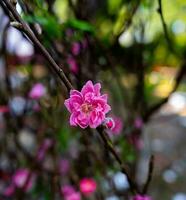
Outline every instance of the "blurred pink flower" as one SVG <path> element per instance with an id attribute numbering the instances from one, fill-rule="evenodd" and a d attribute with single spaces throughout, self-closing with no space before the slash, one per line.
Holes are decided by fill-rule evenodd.
<path id="1" fill-rule="evenodd" d="M 70 71 L 75 74 L 78 74 L 79 70 L 79 69 L 78 65 L 76 61 L 73 57 L 69 57 L 67 60 L 67 62 L 70 68 Z"/>
<path id="2" fill-rule="evenodd" d="M 65 200 L 81 200 L 81 196 L 79 192 L 76 192 L 74 187 L 70 185 L 67 185 L 63 186 L 61 190 Z"/>
<path id="3" fill-rule="evenodd" d="M 18 188 L 22 188 L 26 190 L 24 191 L 27 191 L 31 189 L 33 185 L 34 179 L 34 175 L 29 173 L 32 173 L 27 169 L 18 169 L 15 173 L 13 177 L 13 181 L 14 185 Z"/>
<path id="4" fill-rule="evenodd" d="M 36 100 L 41 98 L 42 97 L 46 94 L 46 89 L 44 85 L 40 83 L 36 83 L 32 88 L 30 92 L 29 93 L 29 97 L 32 99 L 36 99 Z"/>
<path id="5" fill-rule="evenodd" d="M 143 122 L 142 118 L 138 117 L 137 117 L 134 122 L 134 124 L 135 128 L 140 129 L 143 127 Z"/>
<path id="6" fill-rule="evenodd" d="M 106 128 L 111 130 L 115 127 L 115 123 L 113 119 L 111 117 L 107 117 L 104 122 L 104 124 L 106 127 Z"/>
<path id="7" fill-rule="evenodd" d="M 137 195 L 135 196 L 134 196 L 132 200 L 151 200 L 153 199 L 149 196 L 145 195 Z"/>
<path id="8" fill-rule="evenodd" d="M 109 112 L 111 109 L 109 105 L 107 103 L 107 96 L 106 94 L 102 95 L 100 93 L 101 85 L 98 83 L 94 85 L 93 85 L 92 81 L 88 81 L 83 87 L 81 91 L 73 90 L 70 91 L 70 98 L 66 100 L 65 101 L 65 105 L 68 110 L 71 114 L 70 120 L 70 124 L 71 126 L 75 126 L 79 125 L 83 129 L 89 126 L 92 128 L 95 128 L 102 124 L 105 119 L 105 114 Z"/>
<path id="9" fill-rule="evenodd" d="M 123 122 L 121 118 L 119 117 L 113 116 L 112 118 L 114 121 L 115 126 L 112 128 L 112 133 L 116 135 L 119 135 L 121 132 L 123 128 Z"/>
<path id="10" fill-rule="evenodd" d="M 74 42 L 72 45 L 71 50 L 72 54 L 76 56 L 79 54 L 81 49 L 80 44 L 79 42 Z"/>
<path id="11" fill-rule="evenodd" d="M 9 197 L 13 195 L 15 191 L 15 188 L 13 184 L 11 185 L 10 185 L 6 188 L 5 189 L 3 194 L 7 197 Z"/>
<path id="12" fill-rule="evenodd" d="M 70 166 L 69 161 L 66 159 L 61 159 L 59 165 L 61 175 L 62 174 L 67 174 L 69 170 Z"/>
<path id="13" fill-rule="evenodd" d="M 0 106 L 0 113 L 5 113 L 9 112 L 9 107 L 5 105 L 1 105 L 3 106 Z"/>
<path id="14" fill-rule="evenodd" d="M 63 199 L 68 200 L 81 200 L 81 194 L 79 192 L 75 192 L 70 195 L 68 195 Z"/>
<path id="15" fill-rule="evenodd" d="M 62 186 L 61 190 L 63 195 L 66 196 L 73 194 L 75 191 L 74 187 L 70 185 L 65 185 L 63 186 Z"/>
<path id="16" fill-rule="evenodd" d="M 97 187 L 97 185 L 94 179 L 90 178 L 83 178 L 80 182 L 80 190 L 85 196 L 89 196 L 90 195 L 94 192 L 95 192 L 95 191 Z"/>

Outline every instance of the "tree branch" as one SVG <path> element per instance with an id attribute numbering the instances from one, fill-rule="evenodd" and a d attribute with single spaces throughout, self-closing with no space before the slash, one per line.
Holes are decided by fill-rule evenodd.
<path id="1" fill-rule="evenodd" d="M 154 166 L 154 155 L 152 155 L 149 162 L 148 176 L 145 184 L 142 192 L 144 194 L 146 194 L 150 183 L 152 179 L 152 177 Z"/>
<path id="2" fill-rule="evenodd" d="M 158 0 L 158 4 L 159 6 L 157 10 L 158 14 L 159 13 L 161 20 L 165 36 L 166 40 L 167 40 L 167 44 L 168 44 L 170 50 L 174 53 L 175 53 L 175 51 L 172 45 L 172 42 L 169 35 L 166 22 L 165 21 L 162 9 L 162 1 L 160 0 Z"/>
<path id="3" fill-rule="evenodd" d="M 167 102 L 169 98 L 177 89 L 181 82 L 183 78 L 186 73 L 186 60 L 185 60 L 177 74 L 175 78 L 175 84 L 172 90 L 168 96 L 167 97 L 163 99 L 159 102 L 148 109 L 148 110 L 143 117 L 144 121 L 148 121 L 148 120 L 152 115 L 153 114 L 164 104 L 167 103 Z"/>

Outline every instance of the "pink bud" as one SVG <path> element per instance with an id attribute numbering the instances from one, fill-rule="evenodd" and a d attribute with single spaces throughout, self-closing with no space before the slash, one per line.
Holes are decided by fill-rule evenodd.
<path id="1" fill-rule="evenodd" d="M 29 93 L 29 97 L 32 99 L 36 99 L 36 100 L 41 98 L 42 97 L 46 94 L 46 89 L 44 85 L 40 83 L 38 83 L 34 85 Z"/>
<path id="2" fill-rule="evenodd" d="M 89 196 L 90 195 L 94 192 L 95 192 L 97 185 L 95 181 L 93 180 L 95 179 L 89 178 L 83 178 L 80 182 L 80 190 L 85 196 Z"/>
<path id="3" fill-rule="evenodd" d="M 115 123 L 113 119 L 111 117 L 107 117 L 109 118 L 106 118 L 104 124 L 106 127 L 106 128 L 111 130 L 115 127 Z"/>

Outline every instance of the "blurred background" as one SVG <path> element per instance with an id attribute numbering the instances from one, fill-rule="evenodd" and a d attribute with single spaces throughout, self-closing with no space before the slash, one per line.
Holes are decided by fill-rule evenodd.
<path id="1" fill-rule="evenodd" d="M 109 94 L 109 103 L 113 109 L 109 115 L 116 122 L 113 130 L 107 132 L 123 160 L 130 166 L 133 176 L 141 188 L 145 182 L 147 177 L 149 159 L 152 153 L 155 157 L 153 177 L 149 188 L 148 193 L 155 200 L 186 200 L 186 148 L 185 144 L 186 136 L 186 0 L 166 0 L 101 0 L 18 0 L 16 10 L 30 27 L 55 60 L 64 71 L 75 87 L 80 90 L 87 80 L 102 83 L 102 92 Z M 50 69 L 50 65 L 37 48 L 21 31 L 11 26 L 5 10 L 0 6 L 0 199 L 53 200 L 57 199 L 72 200 L 89 199 L 94 200 L 111 200 L 130 199 L 129 185 L 125 175 L 120 172 L 117 164 L 105 149 L 96 131 L 83 130 L 69 126 L 69 114 L 64 106 L 64 101 L 67 96 L 67 92 Z M 70 199 L 67 193 L 75 195 Z M 93 189 L 87 192 L 86 187 Z"/>

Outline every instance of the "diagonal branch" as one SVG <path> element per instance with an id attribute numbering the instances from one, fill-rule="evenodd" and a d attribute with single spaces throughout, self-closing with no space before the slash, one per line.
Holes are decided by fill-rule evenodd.
<path id="1" fill-rule="evenodd" d="M 157 10 L 158 14 L 159 13 L 161 20 L 165 36 L 165 37 L 167 41 L 167 45 L 168 43 L 169 48 L 171 51 L 171 52 L 175 53 L 175 51 L 173 47 L 172 42 L 169 35 L 166 22 L 165 21 L 162 8 L 162 0 L 158 0 L 158 4 L 159 6 Z"/>
<path id="2" fill-rule="evenodd" d="M 183 78 L 186 73 L 186 60 L 185 60 L 177 74 L 175 78 L 175 84 L 172 90 L 168 96 L 167 97 L 163 99 L 159 102 L 148 109 L 148 110 L 143 117 L 144 119 L 144 121 L 148 121 L 148 120 L 152 115 L 153 114 L 164 104 L 167 103 L 168 100 L 171 95 L 176 91 L 180 84 Z"/>
<path id="3" fill-rule="evenodd" d="M 149 162 L 148 176 L 145 184 L 142 192 L 144 194 L 146 194 L 150 183 L 152 179 L 152 177 L 154 166 L 154 155 L 152 155 Z"/>

